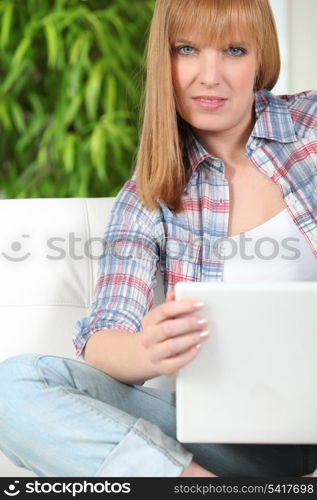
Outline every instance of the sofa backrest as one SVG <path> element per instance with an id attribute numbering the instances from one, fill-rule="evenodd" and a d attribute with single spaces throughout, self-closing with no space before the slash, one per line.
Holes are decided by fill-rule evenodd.
<path id="1" fill-rule="evenodd" d="M 76 320 L 84 316 L 88 313 L 93 295 L 98 266 L 98 257 L 102 251 L 102 244 L 105 227 L 109 217 L 114 198 L 60 198 L 56 199 L 30 199 L 0 200 L 0 290 L 1 338 L 0 361 L 17 354 L 34 353 L 62 356 L 75 359 L 75 352 L 72 342 L 72 334 Z M 0 451 L 0 476 L 13 477 L 22 476 L 35 477 L 34 473 L 13 465 Z M 166 389 L 175 389 L 174 378 L 162 376 L 147 382 L 147 386 Z M 164 300 L 161 272 L 157 271 L 157 286 L 154 293 L 154 307 Z"/>
<path id="2" fill-rule="evenodd" d="M 72 342 L 72 334 L 76 320 L 84 316 L 88 313 L 93 295 L 98 266 L 98 258 L 102 251 L 102 244 L 105 227 L 109 217 L 114 198 L 57 198 L 53 199 L 9 199 L 0 201 L 0 277 L 1 344 L 0 361 L 16 354 L 29 353 L 49 354 L 75 358 L 75 353 Z M 160 377 L 146 384 L 155 387 L 174 388 L 170 377 Z M 158 285 L 155 290 L 155 306 L 164 300 L 162 280 L 158 269 L 157 274 Z"/>

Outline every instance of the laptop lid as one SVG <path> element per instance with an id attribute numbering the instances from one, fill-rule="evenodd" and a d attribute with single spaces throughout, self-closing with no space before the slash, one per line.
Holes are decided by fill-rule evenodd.
<path id="1" fill-rule="evenodd" d="M 209 318 L 210 336 L 203 344 L 198 356 L 178 373 L 176 383 L 177 438 L 180 442 L 313 444 L 317 442 L 317 282 L 297 282 L 249 284 L 202 282 L 178 282 L 175 287 L 175 299 L 194 298 L 205 301 L 206 305 L 198 314 Z"/>

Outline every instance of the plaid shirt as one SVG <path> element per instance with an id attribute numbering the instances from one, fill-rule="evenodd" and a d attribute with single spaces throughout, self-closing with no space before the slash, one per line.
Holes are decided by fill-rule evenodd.
<path id="1" fill-rule="evenodd" d="M 157 283 L 157 268 L 162 272 L 165 293 L 174 287 L 178 281 L 222 281 L 224 260 L 222 243 L 227 236 L 229 212 L 229 186 L 224 174 L 224 161 L 209 155 L 193 135 L 187 147 L 192 171 L 183 196 L 184 212 L 176 214 L 159 201 L 159 209 L 152 212 L 145 209 L 136 191 L 136 173 L 126 182 L 116 198 L 104 236 L 104 251 L 99 260 L 99 271 L 90 314 L 76 322 L 73 340 L 78 357 L 88 339 L 96 331 L 102 329 L 114 329 L 135 332 L 141 331 L 141 321 L 153 305 L 153 291 Z M 293 95 L 275 96 L 266 90 L 260 90 L 255 97 L 256 124 L 246 145 L 246 153 L 256 167 L 280 186 L 285 202 L 294 221 L 304 236 L 315 257 L 317 257 L 317 91 L 308 91 Z"/>

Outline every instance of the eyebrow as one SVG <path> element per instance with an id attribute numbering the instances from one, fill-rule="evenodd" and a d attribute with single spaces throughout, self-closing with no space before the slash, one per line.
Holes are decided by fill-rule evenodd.
<path id="1" fill-rule="evenodd" d="M 182 39 L 180 39 L 175 41 L 175 44 L 182 44 L 195 45 L 199 45 L 195 42 L 190 40 Z M 232 41 L 228 43 L 231 45 L 235 45 L 239 46 L 240 45 L 245 46 L 249 46 L 249 43 L 248 43 L 244 41 Z"/>
<path id="2" fill-rule="evenodd" d="M 181 39 L 182 40 L 176 40 L 175 44 L 176 43 L 180 43 L 189 44 L 194 44 L 194 43 L 193 41 Z"/>

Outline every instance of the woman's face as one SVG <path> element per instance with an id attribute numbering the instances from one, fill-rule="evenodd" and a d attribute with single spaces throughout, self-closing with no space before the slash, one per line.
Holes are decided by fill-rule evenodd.
<path id="1" fill-rule="evenodd" d="M 257 69 L 256 50 L 250 45 L 242 40 L 219 48 L 208 46 L 200 46 L 193 39 L 178 39 L 172 48 L 172 75 L 177 111 L 192 127 L 196 131 L 198 138 L 202 139 L 206 136 L 221 134 L 228 132 L 238 132 L 250 126 L 253 119 L 254 87 Z"/>

